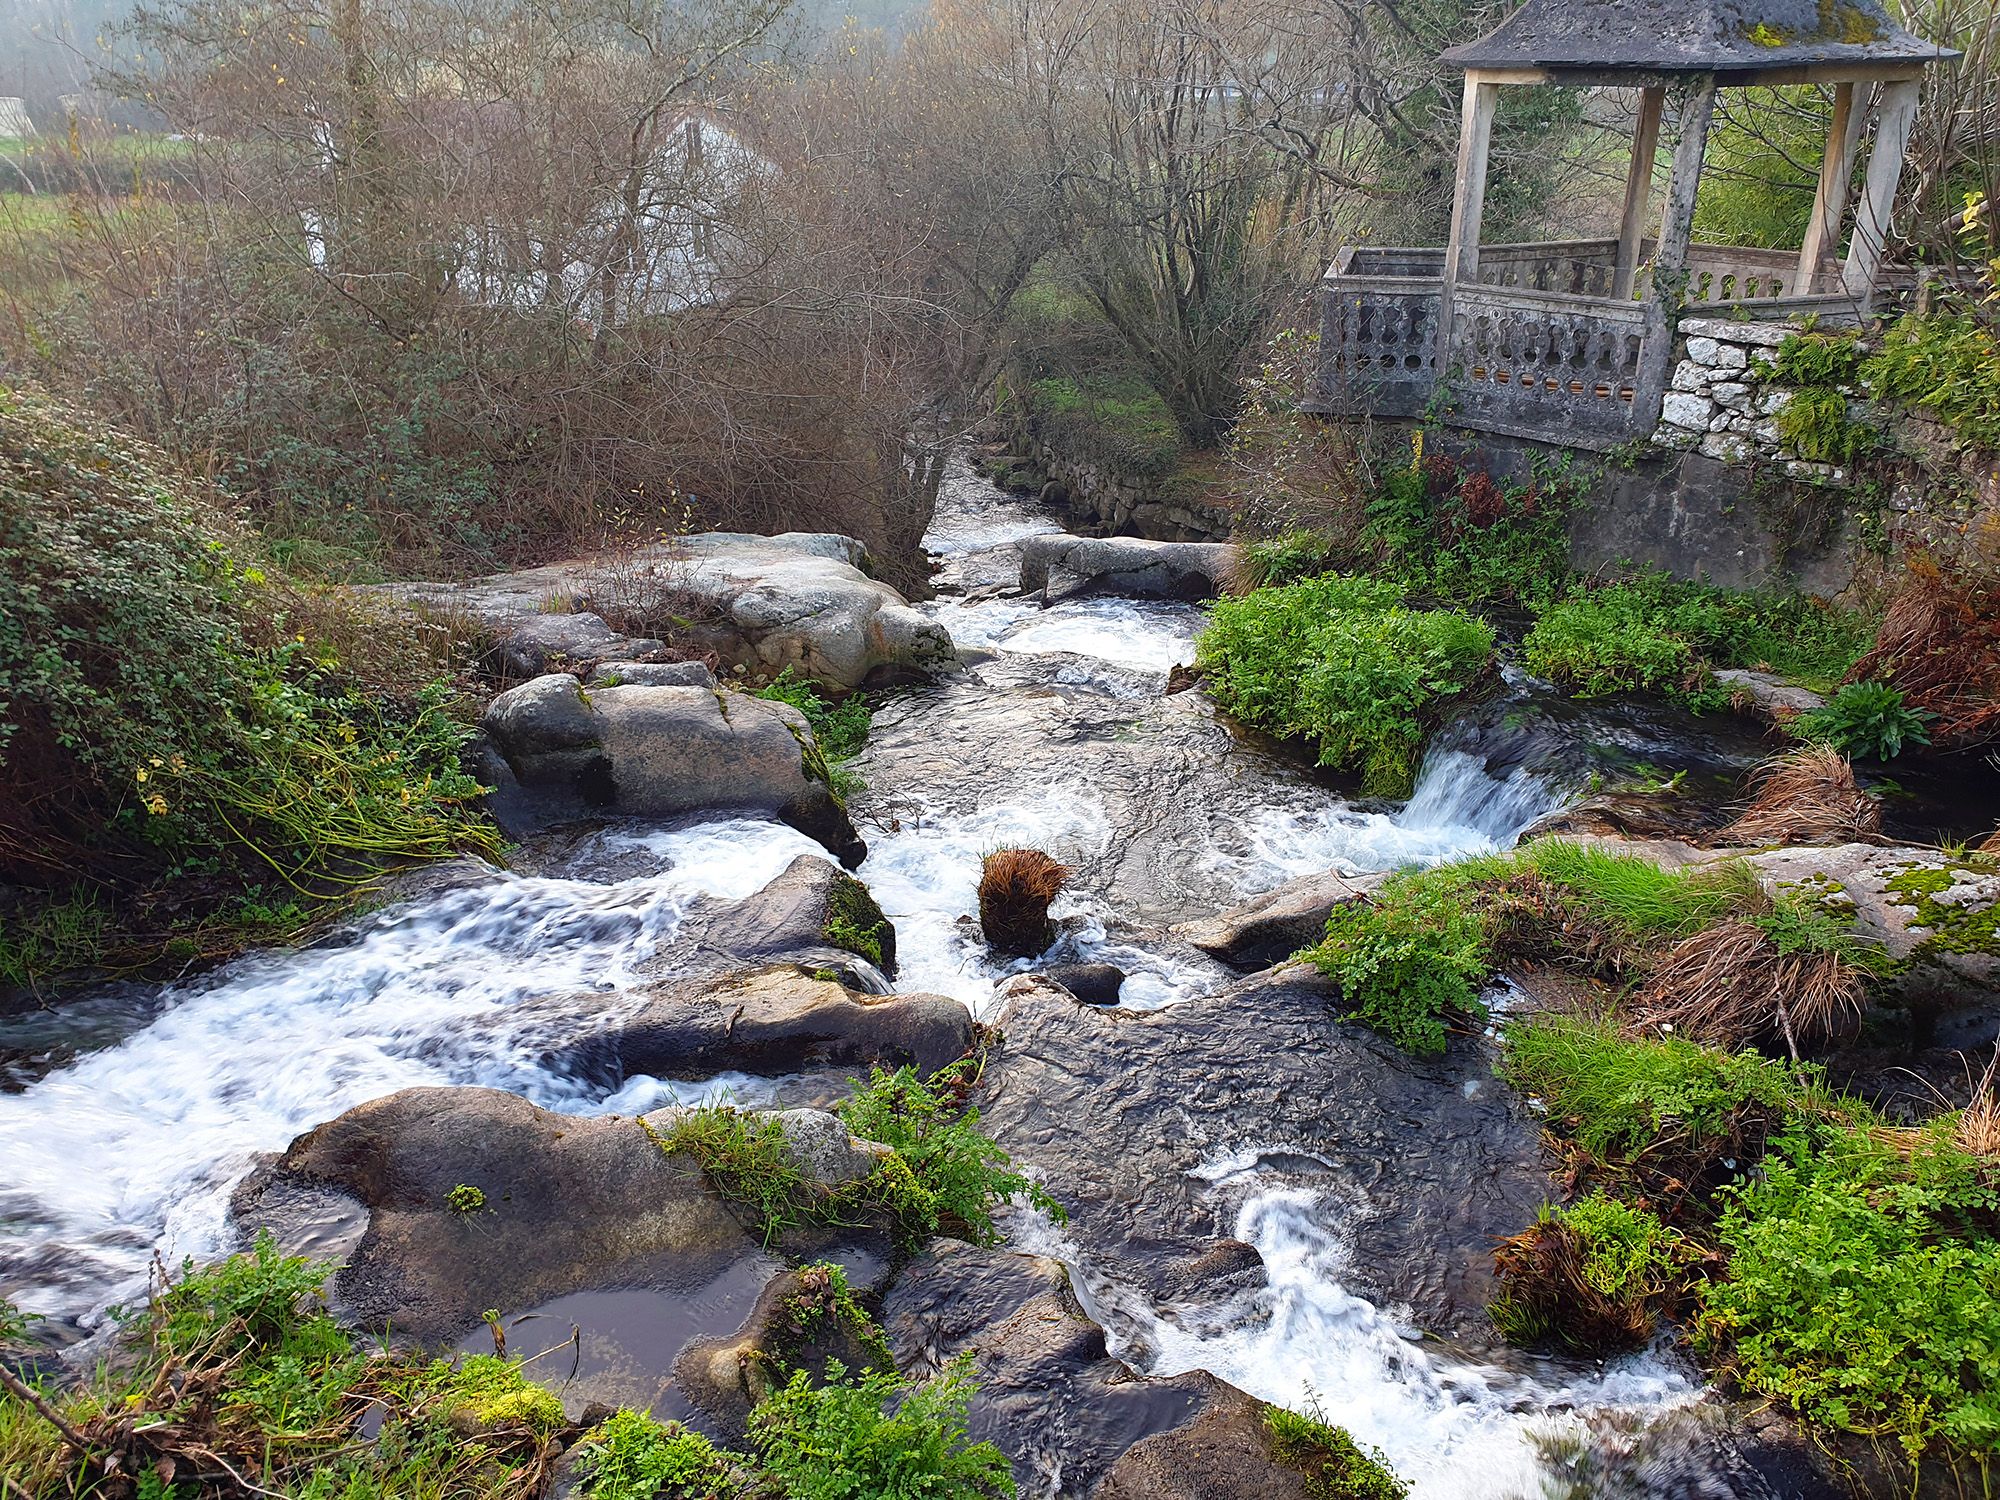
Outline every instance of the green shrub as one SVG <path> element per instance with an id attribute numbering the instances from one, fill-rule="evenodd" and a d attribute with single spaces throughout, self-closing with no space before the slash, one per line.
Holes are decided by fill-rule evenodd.
<path id="1" fill-rule="evenodd" d="M 1303 1475 L 1306 1493 L 1315 1500 L 1405 1500 L 1409 1487 L 1394 1476 L 1379 1450 L 1363 1450 L 1346 1430 L 1328 1422 L 1315 1401 L 1310 1415 L 1275 1406 L 1264 1407 L 1264 1426 L 1274 1459 Z"/>
<path id="2" fill-rule="evenodd" d="M 1397 581 L 1414 594 L 1464 604 L 1515 604 L 1542 609 L 1569 588 L 1575 576 L 1569 562 L 1568 515 L 1581 496 L 1580 488 L 1561 474 L 1538 474 L 1533 483 L 1502 482 L 1482 470 L 1467 468 L 1448 455 L 1433 454 L 1408 468 L 1388 472 L 1367 504 L 1360 542 L 1375 554 L 1374 573 Z"/>
<path id="3" fill-rule="evenodd" d="M 1698 685 L 1697 653 L 1688 640 L 1674 633 L 1627 590 L 1614 586 L 1593 593 L 1575 595 L 1541 614 L 1524 641 L 1524 659 L 1528 670 L 1584 697 L 1624 691 L 1651 690 L 1677 696 Z"/>
<path id="4" fill-rule="evenodd" d="M 1032 381 L 1025 397 L 1038 434 L 1061 450 L 1097 460 L 1128 476 L 1159 480 L 1172 475 L 1182 462 L 1185 441 L 1169 406 L 1149 384 L 1138 375 L 1053 376 Z"/>
<path id="5" fill-rule="evenodd" d="M 978 1111 L 962 1107 L 959 1097 L 967 1064 L 957 1064 L 924 1082 L 908 1066 L 892 1073 L 873 1067 L 869 1081 L 836 1109 L 852 1134 L 891 1147 L 895 1153 L 864 1179 L 830 1192 L 806 1176 L 794 1161 L 781 1124 L 774 1116 L 743 1112 L 724 1104 L 693 1109 L 658 1141 L 664 1151 L 690 1153 L 718 1191 L 750 1213 L 769 1244 L 790 1229 L 806 1224 L 859 1222 L 872 1216 L 887 1218 L 907 1243 L 941 1231 L 986 1246 L 1001 1242 L 992 1212 L 999 1203 L 1018 1195 L 1063 1223 L 1065 1212 L 1041 1186 L 1013 1168 L 1005 1150 L 977 1130 Z"/>
<path id="6" fill-rule="evenodd" d="M 585 1435 L 577 1450 L 577 1467 L 582 1479 L 582 1492 L 590 1500 L 707 1500 L 733 1493 L 731 1456 L 719 1451 L 703 1436 L 674 1424 L 663 1424 L 642 1413 L 621 1409 Z"/>
<path id="7" fill-rule="evenodd" d="M 865 696 L 853 692 L 835 701 L 826 696 L 822 685 L 803 677 L 789 665 L 771 683 L 756 691 L 755 697 L 784 703 L 801 711 L 811 723 L 816 741 L 831 762 L 849 760 L 865 746 L 872 722 L 872 711 Z"/>
<path id="8" fill-rule="evenodd" d="M 1812 1098 L 1783 1063 L 1746 1051 L 1732 1056 L 1682 1039 L 1626 1040 L 1610 1024 L 1547 1016 L 1509 1022 L 1503 1072 L 1518 1089 L 1542 1098 L 1552 1121 L 1592 1157 L 1604 1162 L 1629 1162 L 1652 1152 L 1680 1160 L 1734 1149 L 1750 1135 L 1753 1147 L 1773 1123 L 1785 1120 Z"/>
<path id="9" fill-rule="evenodd" d="M 299 919 L 391 861 L 474 848 L 497 855 L 499 838 L 473 810 L 483 791 L 458 765 L 469 730 L 453 718 L 442 686 L 405 701 L 351 678 L 330 646 L 309 640 L 287 622 L 316 608 L 253 565 L 250 535 L 162 456 L 46 399 L 0 387 L 0 778 L 0 879 L 48 894 L 48 907 L 65 909 L 175 872 L 208 874 L 271 917 L 299 898 Z M 28 922 L 44 935 L 11 956 L 11 967 L 87 958 L 89 944 L 57 942 L 46 919 Z"/>
<path id="10" fill-rule="evenodd" d="M 994 1206 L 1018 1196 L 1062 1224 L 1066 1212 L 1038 1183 L 1013 1168 L 1007 1152 L 977 1129 L 979 1112 L 958 1102 L 972 1065 L 967 1060 L 942 1070 L 925 1083 L 909 1066 L 890 1072 L 873 1066 L 868 1082 L 836 1109 L 854 1135 L 893 1147 L 912 1180 L 889 1201 L 907 1238 L 919 1238 L 941 1230 L 981 1245 L 997 1245 L 1002 1238 L 993 1219 Z"/>
<path id="11" fill-rule="evenodd" d="M 1780 439 L 1799 458 L 1815 462 L 1848 465 L 1877 446 L 1878 438 L 1870 428 L 1850 420 L 1847 413 L 1847 397 L 1838 390 L 1806 388 L 1797 390 L 1774 418 Z"/>
<path id="12" fill-rule="evenodd" d="M 1596 1356 L 1632 1349 L 1648 1342 L 1678 1296 L 1680 1279 L 1693 1254 L 1688 1244 L 1653 1213 L 1598 1192 L 1567 1207 L 1544 1206 L 1531 1229 L 1503 1242 L 1495 1257 L 1503 1291 L 1488 1309 L 1499 1332 L 1512 1343 L 1531 1346 L 1552 1340 L 1577 1353 Z"/>
<path id="13" fill-rule="evenodd" d="M 1851 332 L 1800 332 L 1787 335 L 1778 347 L 1768 372 L 1771 379 L 1783 385 L 1798 387 L 1835 387 L 1856 385 L 1860 380 L 1861 353 L 1858 335 Z"/>
<path id="14" fill-rule="evenodd" d="M 829 1361 L 827 1383 L 816 1388 L 802 1371 L 753 1409 L 749 1424 L 750 1441 L 765 1470 L 789 1500 L 1012 1500 L 1017 1491 L 1006 1458 L 991 1443 L 967 1443 L 966 1416 L 973 1388 L 962 1365 L 926 1382 L 908 1381 L 886 1371 L 851 1377 L 837 1361 Z"/>
<path id="15" fill-rule="evenodd" d="M 1778 1142 L 1758 1179 L 1731 1191 L 1716 1234 L 1730 1256 L 1729 1275 L 1705 1288 L 1699 1333 L 1709 1349 L 1727 1353 L 1742 1384 L 1789 1404 L 1807 1418 L 1843 1430 L 1896 1436 L 1913 1459 L 1935 1441 L 1984 1455 L 2000 1450 L 2000 1382 L 1994 1355 L 2000 1348 L 2000 1245 L 1988 1232 L 1997 1198 L 1980 1163 L 1942 1141 L 1931 1141 L 1906 1158 L 1864 1129 L 1846 1129 L 1817 1143 L 1800 1130 Z"/>
<path id="16" fill-rule="evenodd" d="M 1278 536 L 1249 542 L 1242 546 L 1245 581 L 1252 588 L 1280 586 L 1323 574 L 1338 566 L 1339 550 L 1331 538 L 1305 529 L 1295 529 Z"/>
<path id="17" fill-rule="evenodd" d="M 1315 741 L 1321 765 L 1360 771 L 1366 790 L 1381 795 L 1408 795 L 1427 732 L 1447 699 L 1463 694 L 1491 668 L 1494 634 L 1483 622 L 1453 613 L 1402 609 L 1398 586 L 1374 580 L 1330 575 L 1217 602 L 1198 647 L 1211 693 L 1228 712 L 1277 735 Z"/>
<path id="18" fill-rule="evenodd" d="M 1906 744 L 1928 744 L 1927 720 L 1933 716 L 1907 706 L 1902 692 L 1882 682 L 1846 683 L 1824 706 L 1796 717 L 1787 728 L 1800 739 L 1826 742 L 1853 758 L 1887 760 L 1898 756 Z"/>

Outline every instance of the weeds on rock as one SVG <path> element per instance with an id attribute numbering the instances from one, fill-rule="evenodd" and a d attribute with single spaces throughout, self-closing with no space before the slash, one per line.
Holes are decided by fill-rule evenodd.
<path id="1" fill-rule="evenodd" d="M 1314 1398 L 1310 1415 L 1267 1404 L 1264 1409 L 1264 1427 L 1274 1460 L 1298 1471 L 1304 1477 L 1306 1493 L 1315 1500 L 1405 1500 L 1409 1487 L 1394 1476 L 1380 1451 L 1361 1448 L 1346 1430 L 1328 1422 Z"/>
<path id="2" fill-rule="evenodd" d="M 1869 839 L 1881 831 L 1881 801 L 1858 786 L 1847 753 L 1833 744 L 1813 744 L 1774 758 L 1757 771 L 1753 798 L 1736 819 L 1713 836 L 1713 842 L 1728 845 L 1792 845 Z"/>
<path id="3" fill-rule="evenodd" d="M 1696 1254 L 1683 1238 L 1648 1211 L 1598 1193 L 1565 1208 L 1545 1206 L 1531 1228 L 1502 1242 L 1494 1257 L 1503 1292 L 1488 1309 L 1500 1334 L 1514 1344 L 1532 1346 L 1555 1342 L 1575 1353 L 1597 1356 L 1628 1351 L 1646 1344 L 1679 1301 L 1681 1276 Z"/>
<path id="4" fill-rule="evenodd" d="M 1929 744 L 1928 721 L 1936 715 L 1908 706 L 1902 691 L 1881 682 L 1856 682 L 1843 685 L 1825 705 L 1797 716 L 1785 727 L 1796 737 L 1826 746 L 1841 754 L 1882 761 L 1896 758 L 1906 746 Z"/>
<path id="5" fill-rule="evenodd" d="M 640 1412 L 622 1409 L 587 1433 L 578 1447 L 577 1469 L 583 1494 L 591 1500 L 725 1500 L 746 1494 L 751 1486 L 736 1457 L 716 1448 L 707 1438 L 676 1423 L 661 1423 Z"/>
<path id="6" fill-rule="evenodd" d="M 1850 683 L 1884 683 L 1900 694 L 1904 709 L 1928 715 L 1929 731 L 1941 746 L 1977 745 L 2000 734 L 2000 584 L 1989 579 L 1947 578 L 1935 565 L 1918 558 L 1906 583 L 1890 602 L 1873 643 L 1848 674 Z"/>
<path id="7" fill-rule="evenodd" d="M 864 1178 L 837 1188 L 824 1187 L 798 1169 L 778 1118 L 717 1104 L 693 1109 L 657 1141 L 665 1152 L 691 1154 L 719 1193 L 746 1211 L 770 1245 L 789 1230 L 809 1224 L 887 1222 L 906 1245 L 940 1232 L 990 1247 L 1002 1239 L 992 1214 L 999 1203 L 1018 1196 L 1062 1223 L 1065 1211 L 1038 1183 L 1013 1168 L 1007 1152 L 977 1129 L 978 1113 L 962 1104 L 972 1065 L 964 1061 L 923 1080 L 908 1066 L 890 1073 L 879 1068 L 835 1111 L 854 1136 L 891 1147 L 893 1153 Z"/>
<path id="8" fill-rule="evenodd" d="M 1028 849 L 1002 849 L 983 857 L 978 896 L 980 926 L 987 941 L 997 952 L 1014 957 L 1032 957 L 1045 951 L 1054 942 L 1055 932 L 1048 916 L 1049 907 L 1071 879 L 1072 870 L 1044 852 Z"/>
<path id="9" fill-rule="evenodd" d="M 822 936 L 829 945 L 851 952 L 893 972 L 894 958 L 894 931 L 887 918 L 864 883 L 844 874 L 837 877 L 829 891 L 822 923 Z"/>

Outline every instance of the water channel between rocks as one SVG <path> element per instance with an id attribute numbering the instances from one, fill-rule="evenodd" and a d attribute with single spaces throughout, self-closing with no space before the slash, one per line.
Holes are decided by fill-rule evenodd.
<path id="1" fill-rule="evenodd" d="M 682 827 L 618 827 L 573 847 L 557 874 L 480 879 L 363 919 L 339 939 L 302 951 L 256 955 L 183 987 L 107 989 L 54 1014 L 0 1022 L 0 1050 L 17 1058 L 0 1094 L 0 1296 L 83 1328 L 143 1289 L 151 1257 L 210 1256 L 232 1245 L 229 1193 L 258 1156 L 358 1104 L 416 1084 L 491 1085 L 568 1112 L 633 1114 L 674 1098 L 786 1099 L 787 1080 L 623 1078 L 613 1088 L 556 1072 L 546 1059 L 618 1018 L 637 979 L 673 973 L 680 923 L 701 898 L 746 898 L 818 844 L 775 822 L 731 817 Z M 950 477 L 932 536 L 943 596 L 927 606 L 973 663 L 955 680 L 891 696 L 856 767 L 869 784 L 853 808 L 871 852 L 859 872 L 898 927 L 899 990 L 954 995 L 983 1016 L 1010 968 L 989 958 L 969 924 L 981 854 L 1014 843 L 1050 850 L 1077 870 L 1054 960 L 1109 961 L 1128 973 L 1121 1004 L 1151 1010 L 1215 991 L 1233 976 L 1192 949 L 1161 937 L 1164 927 L 1313 871 L 1373 871 L 1504 847 L 1581 779 L 1564 732 L 1536 730 L 1524 701 L 1441 735 L 1405 807 L 1355 804 L 1299 764 L 1232 733 L 1197 692 L 1161 695 L 1168 668 L 1191 660 L 1202 613 L 1193 605 L 1093 597 L 1049 606 L 986 594 L 1013 577 L 1018 541 L 1056 525 L 961 469 Z M 1353 1195 L 1267 1176 L 1258 1163 L 1287 1143 L 1263 1138 L 1256 1118 L 1205 1121 L 1224 1146 L 1198 1169 L 1198 1185 L 1263 1257 L 1269 1284 L 1210 1304 L 1160 1306 L 1040 1219 L 1014 1215 L 1016 1244 L 1062 1257 L 1116 1353 L 1147 1374 L 1207 1369 L 1266 1399 L 1324 1412 L 1385 1453 L 1423 1497 L 1541 1494 L 1540 1437 L 1630 1426 L 1684 1408 L 1700 1393 L 1696 1376 L 1669 1356 L 1641 1356 L 1610 1367 L 1498 1366 L 1455 1356 L 1351 1291 Z M 1593 724 L 1593 742 L 1640 761 L 1651 749 L 1644 725 Z"/>

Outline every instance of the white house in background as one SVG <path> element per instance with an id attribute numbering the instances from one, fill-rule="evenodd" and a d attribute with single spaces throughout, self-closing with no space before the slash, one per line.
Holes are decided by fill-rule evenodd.
<path id="1" fill-rule="evenodd" d="M 0 97 L 0 140 L 13 139 L 28 139 L 36 137 L 38 132 L 28 113 L 24 100 L 18 97 Z"/>
<path id="2" fill-rule="evenodd" d="M 517 226 L 492 219 L 466 225 L 458 234 L 450 282 L 466 299 L 489 306 L 544 311 L 558 309 L 576 321 L 598 329 L 719 304 L 728 298 L 728 272 L 742 254 L 738 210 L 753 183 L 776 172 L 776 165 L 707 112 L 688 112 L 674 122 L 640 182 L 635 208 L 620 193 L 608 191 L 596 210 L 573 228 L 567 244 L 553 247 Z M 329 263 L 329 226 L 316 212 L 301 213 L 307 256 L 318 267 Z M 335 159 L 331 132 L 322 134 L 322 150 L 329 167 Z"/>

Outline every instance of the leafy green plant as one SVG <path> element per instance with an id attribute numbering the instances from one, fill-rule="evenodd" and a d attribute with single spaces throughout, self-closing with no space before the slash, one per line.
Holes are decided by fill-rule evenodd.
<path id="1" fill-rule="evenodd" d="M 1953 311 L 1930 316 L 1908 315 L 1891 327 L 1861 366 L 1861 380 L 1870 395 L 1923 410 L 1948 426 L 1965 446 L 1989 451 L 2000 448 L 2000 339 L 1989 322 L 1971 312 Z"/>
<path id="2" fill-rule="evenodd" d="M 1777 1142 L 1759 1178 L 1729 1191 L 1716 1235 L 1730 1256 L 1729 1276 L 1705 1288 L 1698 1332 L 1707 1349 L 1727 1354 L 1745 1386 L 1785 1401 L 1810 1420 L 1859 1433 L 1894 1435 L 1914 1461 L 1934 1441 L 1985 1455 L 2000 1449 L 2000 1384 L 1992 1362 L 2000 1341 L 2000 1244 L 1989 1232 L 1997 1197 L 1982 1164 L 1940 1139 L 1902 1155 L 1869 1130 L 1848 1128 L 1821 1137 L 1798 1129 Z"/>
<path id="3" fill-rule="evenodd" d="M 853 758 L 866 743 L 872 720 L 872 710 L 865 696 L 852 692 L 836 701 L 828 696 L 822 685 L 805 678 L 793 666 L 787 666 L 772 682 L 754 692 L 756 697 L 789 705 L 804 714 L 813 727 L 815 737 L 830 760 L 838 762 Z"/>
<path id="4" fill-rule="evenodd" d="M 927 1382 L 912 1382 L 885 1371 L 852 1376 L 836 1361 L 829 1361 L 827 1383 L 816 1388 L 802 1371 L 753 1409 L 749 1424 L 750 1441 L 763 1467 L 790 1500 L 1011 1500 L 1017 1491 L 1006 1459 L 991 1443 L 968 1443 L 965 1418 L 974 1386 L 962 1364 Z"/>
<path id="5" fill-rule="evenodd" d="M 1405 610 L 1397 585 L 1355 577 L 1328 576 L 1219 601 L 1197 647 L 1211 695 L 1232 714 L 1282 737 L 1312 739 L 1322 765 L 1360 771 L 1367 791 L 1387 795 L 1408 795 L 1426 734 L 1448 699 L 1464 694 L 1491 668 L 1493 632 L 1482 622 L 1454 612 Z"/>
<path id="6" fill-rule="evenodd" d="M 1876 448 L 1880 440 L 1872 429 L 1848 418 L 1847 397 L 1836 389 L 1806 388 L 1794 391 L 1774 419 L 1780 438 L 1797 457 L 1814 462 L 1848 465 Z"/>
<path id="7" fill-rule="evenodd" d="M 1908 706 L 1901 691 L 1883 682 L 1846 683 L 1824 706 L 1800 715 L 1787 727 L 1799 739 L 1827 742 L 1850 757 L 1881 760 L 1896 758 L 1908 744 L 1927 745 L 1929 713 Z"/>
<path id="8" fill-rule="evenodd" d="M 487 1202 L 485 1193 L 479 1187 L 460 1183 L 448 1190 L 445 1196 L 447 1205 L 452 1211 L 461 1215 L 475 1214 L 485 1209 Z"/>
<path id="9" fill-rule="evenodd" d="M 1447 1043 L 1445 1020 L 1453 1013 L 1482 1015 L 1477 989 L 1494 967 L 1482 918 L 1458 889 L 1420 875 L 1397 875 L 1384 885 L 1373 901 L 1335 908 L 1328 921 L 1326 938 L 1307 954 L 1314 966 L 1339 984 L 1345 1001 L 1357 1017 L 1415 1053 L 1442 1053 Z"/>
<path id="10" fill-rule="evenodd" d="M 733 1456 L 715 1448 L 708 1439 L 675 1423 L 661 1423 L 642 1413 L 623 1408 L 584 1435 L 576 1452 L 583 1493 L 590 1500 L 719 1500 L 733 1492 Z"/>
<path id="11" fill-rule="evenodd" d="M 1264 1409 L 1265 1433 L 1275 1460 L 1297 1470 L 1304 1477 L 1306 1493 L 1315 1500 L 1404 1500 L 1410 1490 L 1389 1468 L 1385 1457 L 1377 1450 L 1361 1448 L 1347 1431 L 1327 1421 L 1315 1398 L 1308 1414 L 1268 1404 Z"/>
<path id="12" fill-rule="evenodd" d="M 904 1233 L 914 1239 L 941 1230 L 982 1245 L 995 1245 L 1002 1239 L 992 1216 L 995 1205 L 1018 1196 L 1059 1223 L 1066 1222 L 1065 1210 L 1040 1184 L 1014 1168 L 1005 1150 L 977 1129 L 979 1112 L 960 1101 L 974 1065 L 968 1059 L 941 1070 L 925 1082 L 908 1066 L 889 1072 L 874 1066 L 866 1083 L 836 1109 L 854 1135 L 893 1147 L 913 1180 L 890 1200 Z"/>
<path id="13" fill-rule="evenodd" d="M 1616 584 L 1592 593 L 1579 593 L 1541 613 L 1523 643 L 1524 661 L 1530 671 L 1586 698 L 1624 691 L 1648 690 L 1677 695 L 1700 691 L 1701 677 L 1695 646 L 1656 617 L 1642 597 Z"/>

